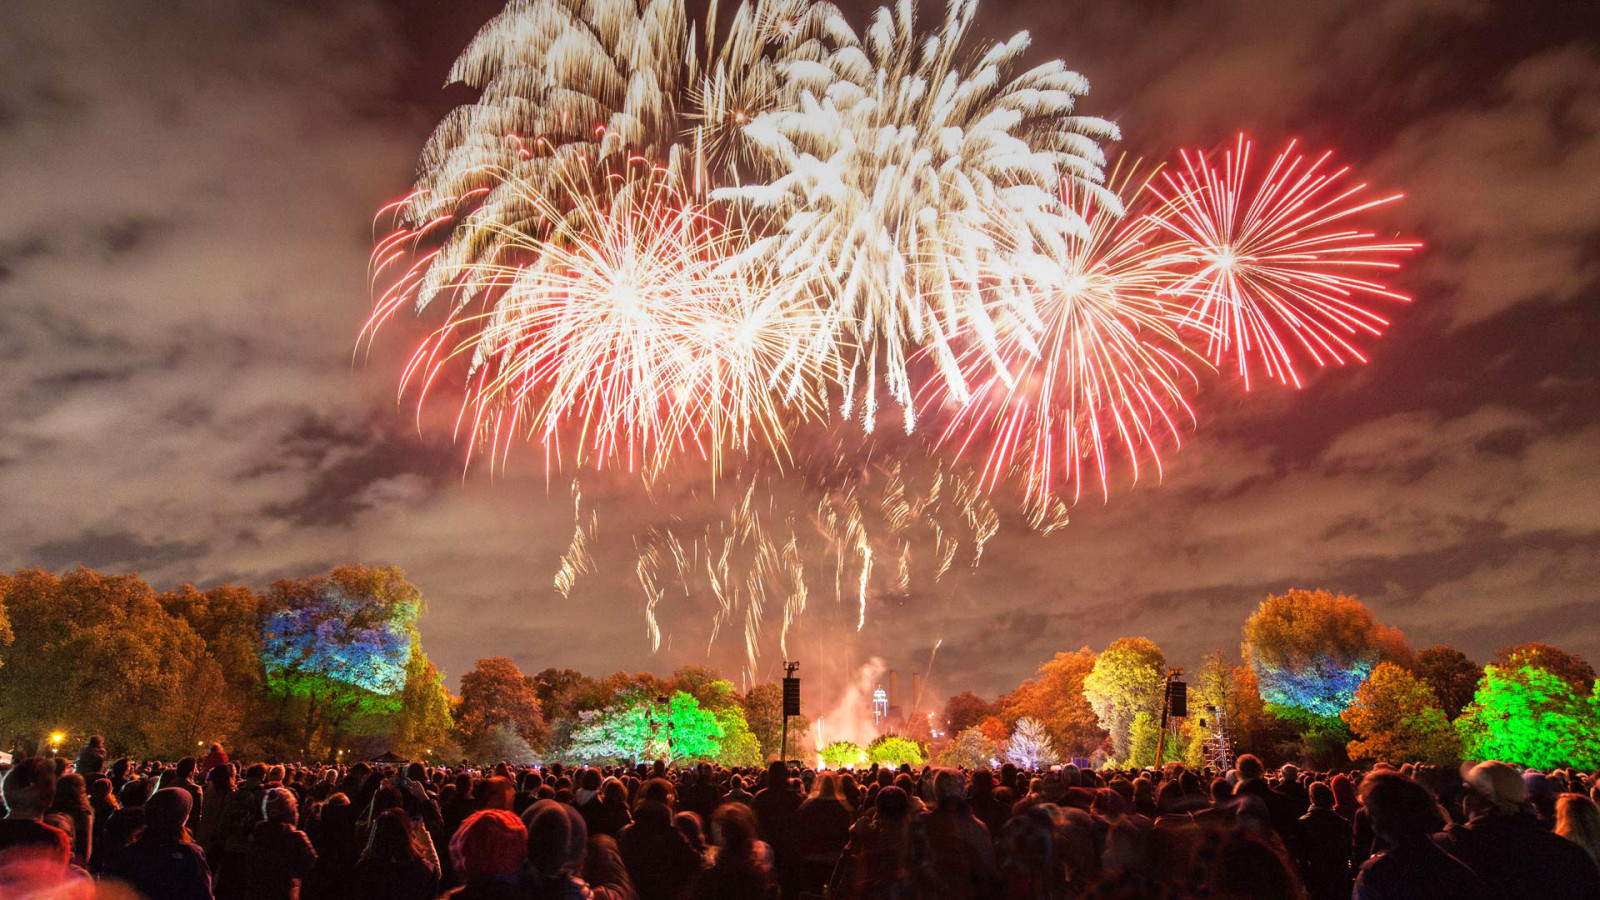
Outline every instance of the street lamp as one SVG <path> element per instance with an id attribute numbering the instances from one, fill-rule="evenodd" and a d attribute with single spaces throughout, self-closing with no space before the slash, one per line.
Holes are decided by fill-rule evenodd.
<path id="1" fill-rule="evenodd" d="M 59 732 L 53 732 L 50 736 L 50 741 L 52 746 L 51 750 L 52 756 L 57 755 L 61 744 L 66 734 Z"/>

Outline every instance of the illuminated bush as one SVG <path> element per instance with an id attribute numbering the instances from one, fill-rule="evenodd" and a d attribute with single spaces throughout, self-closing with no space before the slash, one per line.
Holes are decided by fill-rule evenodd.
<path id="1" fill-rule="evenodd" d="M 1580 696 L 1568 681 L 1545 669 L 1533 666 L 1515 668 L 1489 665 L 1473 699 L 1455 723 L 1462 742 L 1463 755 L 1470 760 L 1498 760 L 1544 769 L 1569 765 L 1590 770 L 1600 766 L 1600 716 L 1595 695 Z"/>
<path id="2" fill-rule="evenodd" d="M 854 742 L 842 740 L 833 742 L 822 748 L 819 752 L 825 766 L 831 769 L 860 767 L 866 765 L 868 761 L 867 753 L 864 748 Z"/>

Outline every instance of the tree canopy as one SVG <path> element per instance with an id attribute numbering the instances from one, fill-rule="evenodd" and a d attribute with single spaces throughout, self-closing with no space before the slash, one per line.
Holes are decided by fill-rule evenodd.
<path id="1" fill-rule="evenodd" d="M 1459 650 L 1445 645 L 1436 645 L 1424 649 L 1416 654 L 1413 672 L 1432 689 L 1447 717 L 1454 719 L 1472 698 L 1484 670 Z"/>
<path id="2" fill-rule="evenodd" d="M 1581 657 L 1551 645 L 1538 642 L 1529 642 L 1520 645 L 1499 649 L 1495 655 L 1494 663 L 1505 668 L 1516 668 L 1530 666 L 1542 669 L 1564 680 L 1580 695 L 1587 695 L 1594 689 L 1596 674 L 1592 666 Z"/>
<path id="3" fill-rule="evenodd" d="M 1158 716 L 1162 705 L 1166 676 L 1165 656 L 1159 647 L 1147 638 L 1135 637 L 1116 640 L 1100 654 L 1083 683 L 1083 693 L 1097 715 L 1100 724 L 1110 735 L 1115 757 L 1126 759 L 1131 751 L 1131 725 L 1140 712 Z"/>
<path id="4" fill-rule="evenodd" d="M 1578 695 L 1571 683 L 1542 667 L 1527 665 L 1515 668 L 1493 664 L 1487 666 L 1473 701 L 1462 712 L 1455 723 L 1465 759 L 1477 761 L 1493 759 L 1544 769 L 1570 765 L 1589 770 L 1600 766 L 1600 716 L 1595 695 Z"/>
<path id="5" fill-rule="evenodd" d="M 1356 690 L 1374 668 L 1385 648 L 1403 644 L 1392 629 L 1384 629 L 1355 597 L 1323 591 L 1292 590 L 1282 595 L 1270 595 L 1244 623 L 1244 655 L 1258 678 L 1265 703 L 1326 719 L 1336 717 L 1348 706 Z"/>
<path id="6" fill-rule="evenodd" d="M 1026 770 L 1038 770 L 1059 762 L 1059 755 L 1047 730 L 1040 721 L 1030 718 L 1019 720 L 1005 747 L 1005 759 L 1015 765 Z"/>
<path id="7" fill-rule="evenodd" d="M 1055 746 L 1072 754 L 1087 756 L 1104 745 L 1107 735 L 1085 694 L 1084 685 L 1096 662 L 1096 655 L 1090 648 L 1084 647 L 1077 651 L 1059 653 L 1039 667 L 1034 678 L 1027 680 L 1014 691 L 997 701 L 1000 722 L 1006 730 L 1013 729 L 1021 718 L 1034 718 L 1045 728 Z M 979 722 L 994 740 L 1004 739 L 1003 730 L 999 735 L 984 722 Z"/>
<path id="8" fill-rule="evenodd" d="M 509 727 L 530 744 L 537 744 L 544 736 L 544 722 L 536 679 L 523 673 L 513 660 L 505 655 L 478 660 L 474 669 L 462 675 L 460 699 L 456 711 L 456 721 L 469 747 L 480 740 L 495 726 Z"/>
<path id="9" fill-rule="evenodd" d="M 1395 664 L 1385 662 L 1379 664 L 1357 691 L 1352 704 L 1340 714 L 1356 738 L 1347 747 L 1351 759 L 1394 763 L 1419 762 L 1442 765 L 1458 762 L 1460 755 L 1460 740 L 1451 726 L 1432 689 L 1426 682 Z"/>

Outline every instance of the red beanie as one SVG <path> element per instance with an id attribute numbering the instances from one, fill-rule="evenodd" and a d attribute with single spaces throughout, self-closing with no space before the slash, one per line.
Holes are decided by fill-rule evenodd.
<path id="1" fill-rule="evenodd" d="M 521 819 L 508 810 L 488 809 L 474 814 L 464 821 L 450 841 L 449 849 L 451 860 L 458 876 L 464 881 L 474 878 L 516 873 L 527 855 L 527 830 Z"/>

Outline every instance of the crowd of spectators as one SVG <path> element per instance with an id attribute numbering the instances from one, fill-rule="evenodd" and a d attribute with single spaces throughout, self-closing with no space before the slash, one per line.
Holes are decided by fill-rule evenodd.
<path id="1" fill-rule="evenodd" d="M 693 900 L 830 897 L 866 900 L 1049 898 L 1272 900 L 1559 900 L 1600 897 L 1600 787 L 1588 772 L 1523 770 L 1496 761 L 1456 768 L 1378 766 L 1368 771 L 1269 771 L 1247 754 L 1226 772 L 1183 768 L 1090 772 L 1069 765 L 1031 774 L 1008 765 L 974 771 L 904 766 L 830 772 L 775 761 L 763 770 L 653 764 L 628 767 L 357 765 L 235 765 L 218 745 L 203 760 L 110 762 L 97 739 L 75 761 L 37 757 L 12 762 L 0 783 L 0 898 L 144 897 L 153 900 L 585 900 Z"/>

